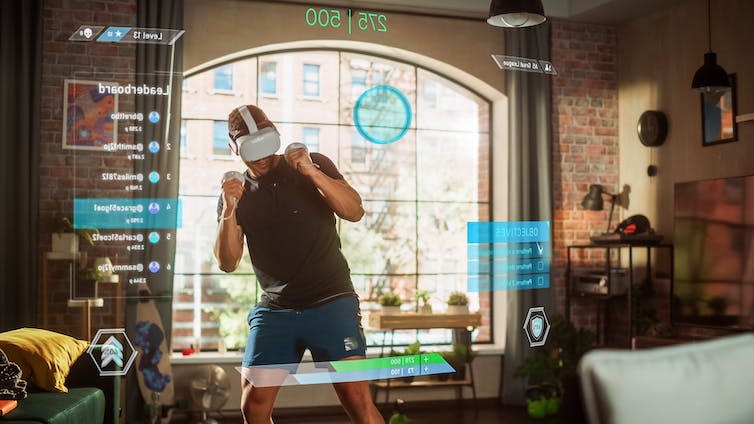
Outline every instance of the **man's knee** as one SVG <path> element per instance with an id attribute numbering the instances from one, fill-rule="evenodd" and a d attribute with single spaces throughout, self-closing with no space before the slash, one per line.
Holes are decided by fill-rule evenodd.
<path id="1" fill-rule="evenodd" d="M 244 419 L 247 424 L 253 424 L 262 423 L 266 424 L 271 423 L 271 415 L 277 392 L 277 388 L 271 387 L 255 387 L 247 381 L 242 383 L 241 404 L 241 409 Z"/>

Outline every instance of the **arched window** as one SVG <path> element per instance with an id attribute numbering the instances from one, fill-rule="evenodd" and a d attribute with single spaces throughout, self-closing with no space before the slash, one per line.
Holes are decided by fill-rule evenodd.
<path id="1" fill-rule="evenodd" d="M 222 64 L 233 76 L 233 91 L 215 91 L 216 67 L 185 77 L 192 90 L 183 92 L 182 123 L 188 143 L 182 145 L 180 172 L 180 196 L 183 200 L 184 226 L 178 231 L 174 291 L 173 349 L 178 349 L 200 340 L 203 348 L 213 349 L 221 335 L 229 348 L 243 348 L 247 333 L 246 315 L 260 294 L 247 254 L 238 271 L 228 275 L 219 270 L 212 253 L 217 228 L 216 211 L 222 173 L 231 170 L 244 170 L 244 164 L 218 147 L 217 128 L 232 109 L 242 104 L 258 104 L 280 130 L 283 146 L 298 140 L 331 158 L 349 183 L 359 191 L 367 215 L 358 223 L 338 222 L 343 251 L 350 264 L 354 285 L 360 297 L 366 329 L 369 312 L 377 308 L 377 297 L 384 289 L 398 292 L 406 304 L 403 309 L 415 309 L 417 291 L 429 291 L 431 305 L 436 312 L 444 312 L 449 292 L 466 291 L 467 275 L 466 222 L 491 220 L 490 147 L 490 102 L 453 81 L 422 67 L 361 53 L 327 50 L 301 50 L 254 56 Z M 482 312 L 483 324 L 475 333 L 475 342 L 491 341 L 491 293 L 470 293 L 470 309 Z M 449 343 L 450 331 L 436 330 L 419 332 L 421 344 Z M 397 343 L 414 341 L 417 335 L 414 331 L 396 338 Z M 367 332 L 368 343 L 377 344 L 381 338 Z"/>

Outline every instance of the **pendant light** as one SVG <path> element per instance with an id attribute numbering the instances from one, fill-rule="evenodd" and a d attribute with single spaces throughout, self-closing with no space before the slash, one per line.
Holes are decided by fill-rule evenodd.
<path id="1" fill-rule="evenodd" d="M 502 27 L 516 28 L 527 27 L 537 25 L 545 21 L 544 9 L 541 0 L 492 0 L 490 6 L 489 16 L 487 21 L 490 25 Z"/>
<path id="2" fill-rule="evenodd" d="M 704 65 L 697 70 L 692 81 L 692 90 L 705 93 L 725 91 L 730 89 L 730 83 L 727 72 L 716 62 L 716 55 L 711 48 L 711 35 L 710 12 L 710 0 L 707 0 L 708 11 L 707 15 L 708 33 L 708 51 L 704 56 Z"/>

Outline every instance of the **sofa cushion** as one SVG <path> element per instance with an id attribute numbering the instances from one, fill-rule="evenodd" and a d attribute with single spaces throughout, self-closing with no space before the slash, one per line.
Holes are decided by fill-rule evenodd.
<path id="1" fill-rule="evenodd" d="M 754 423 L 754 404 L 751 393 L 754 381 L 754 334 L 744 334 L 707 341 L 639 351 L 621 351 L 597 350 L 587 353 L 580 362 L 579 369 L 586 412 L 590 423 L 609 423 L 613 424 L 632 423 Z"/>
<path id="2" fill-rule="evenodd" d="M 41 389 L 54 392 L 68 392 L 65 382 L 71 366 L 87 348 L 88 343 L 69 336 L 42 329 L 32 328 L 23 328 L 0 333 L 0 347 L 5 353 L 10 361 L 17 363 L 21 369 L 23 378 Z"/>
<path id="3" fill-rule="evenodd" d="M 18 402 L 18 406 L 6 416 L 0 418 L 0 423 L 11 423 L 28 422 L 54 424 L 101 424 L 104 418 L 105 406 L 105 397 L 101 390 L 94 388 L 71 388 L 68 393 L 53 393 L 43 392 L 31 394 L 25 399 Z"/>

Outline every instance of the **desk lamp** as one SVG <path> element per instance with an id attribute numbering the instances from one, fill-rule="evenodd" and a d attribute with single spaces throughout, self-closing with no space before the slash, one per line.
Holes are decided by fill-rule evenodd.
<path id="1" fill-rule="evenodd" d="M 618 200 L 619 194 L 612 194 L 605 191 L 602 185 L 594 184 L 589 186 L 589 191 L 582 201 L 581 204 L 583 208 L 587 210 L 598 211 L 603 210 L 604 204 L 602 194 L 610 196 L 611 200 L 611 206 L 607 228 L 605 233 L 609 233 L 615 205 Z"/>

